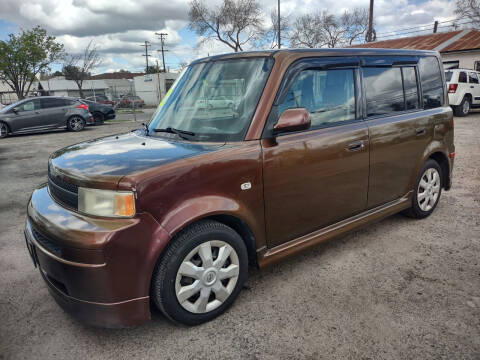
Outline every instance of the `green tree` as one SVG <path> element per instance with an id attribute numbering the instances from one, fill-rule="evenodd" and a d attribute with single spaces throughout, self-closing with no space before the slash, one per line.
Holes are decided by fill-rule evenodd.
<path id="1" fill-rule="evenodd" d="M 63 45 L 55 41 L 55 37 L 47 35 L 47 31 L 38 26 L 29 30 L 23 30 L 17 35 L 11 33 L 6 41 L 0 41 L 0 79 L 6 82 L 17 95 L 19 99 L 23 99 L 28 93 L 37 74 L 50 70 L 50 64 L 60 59 L 64 56 Z"/>

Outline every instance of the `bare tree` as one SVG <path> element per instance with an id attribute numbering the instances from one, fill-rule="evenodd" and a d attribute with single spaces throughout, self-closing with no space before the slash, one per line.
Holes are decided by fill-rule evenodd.
<path id="1" fill-rule="evenodd" d="M 213 39 L 218 40 L 229 47 L 236 52 L 243 51 L 243 46 L 256 38 L 263 33 L 261 10 L 260 3 L 256 0 L 224 0 L 220 6 L 208 8 L 202 0 L 193 0 L 190 2 L 189 17 L 190 20 L 189 27 L 199 35 L 205 37 L 204 42 Z"/>
<path id="2" fill-rule="evenodd" d="M 319 48 L 325 46 L 325 41 L 323 31 L 320 30 L 321 25 L 321 21 L 322 13 L 316 13 L 314 14 L 306 14 L 298 17 L 294 22 L 290 34 L 289 39 L 292 47 L 296 47 Z"/>
<path id="3" fill-rule="evenodd" d="M 364 8 L 354 8 L 352 12 L 345 11 L 341 18 L 341 23 L 345 30 L 344 38 L 348 43 L 348 45 L 352 45 L 353 41 L 360 41 L 364 39 L 364 36 L 368 30 L 369 24 L 369 14 L 368 9 Z"/>
<path id="4" fill-rule="evenodd" d="M 80 97 L 84 99 L 83 87 L 83 83 L 85 79 L 91 75 L 91 71 L 95 68 L 100 65 L 101 61 L 98 51 L 92 40 L 86 47 L 83 54 L 73 55 L 69 55 L 66 60 L 63 67 L 62 71 L 66 79 L 75 81 L 79 90 Z"/>
<path id="5" fill-rule="evenodd" d="M 290 41 L 293 47 L 301 47 L 316 48 L 325 47 L 332 48 L 350 45 L 356 40 L 359 40 L 368 28 L 368 12 L 364 9 L 356 8 L 351 13 L 347 11 L 340 17 L 324 12 L 319 12 L 312 14 L 306 14 L 299 17 L 295 20 L 290 36 Z"/>
<path id="6" fill-rule="evenodd" d="M 258 47 L 267 47 L 271 49 L 278 48 L 278 26 L 279 28 L 278 19 L 278 13 L 277 9 L 273 8 L 270 12 L 269 22 L 268 25 L 259 39 Z M 289 23 L 287 15 L 280 14 L 280 30 L 281 34 L 287 34 L 289 30 Z M 282 38 L 287 35 L 281 35 L 281 39 Z"/>
<path id="7" fill-rule="evenodd" d="M 459 17 L 469 19 L 472 23 L 472 27 L 480 27 L 480 0 L 457 0 L 456 5 L 455 14 L 459 15 Z"/>

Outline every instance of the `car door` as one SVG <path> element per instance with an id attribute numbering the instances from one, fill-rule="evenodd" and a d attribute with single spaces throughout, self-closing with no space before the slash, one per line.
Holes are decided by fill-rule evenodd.
<path id="1" fill-rule="evenodd" d="M 54 128 L 62 126 L 65 126 L 66 122 L 65 114 L 67 113 L 68 109 L 67 103 L 66 99 L 56 98 L 51 98 L 47 97 L 45 98 L 41 98 L 41 102 L 42 108 L 41 113 L 43 126 L 50 128 Z"/>
<path id="2" fill-rule="evenodd" d="M 368 130 L 359 113 L 358 60 L 340 58 L 327 60 L 316 59 L 297 62 L 287 71 L 271 112 L 262 139 L 265 211 L 267 240 L 269 247 L 273 247 L 314 231 L 359 213 L 365 209 L 367 200 L 369 159 L 368 148 Z M 282 112 L 292 108 L 307 108 L 311 117 L 311 127 L 309 130 L 272 136 L 272 129 Z"/>
<path id="3" fill-rule="evenodd" d="M 469 70 L 468 75 L 470 92 L 472 93 L 472 104 L 476 105 L 480 104 L 480 88 L 479 79 L 476 72 L 470 71 Z"/>
<path id="4" fill-rule="evenodd" d="M 29 131 L 34 129 L 38 127 L 41 122 L 40 117 L 40 113 L 41 107 L 39 99 L 32 99 L 24 102 L 15 107 L 16 111 L 10 110 L 11 120 L 8 122 L 12 132 L 16 132 Z"/>
<path id="5" fill-rule="evenodd" d="M 419 88 L 419 73 L 417 65 L 417 59 L 397 59 L 388 58 L 364 59 L 362 68 L 365 99 L 365 114 L 370 136 L 370 175 L 368 195 L 368 208 L 373 208 L 400 198 L 409 192 L 412 178 L 416 178 L 415 170 L 422 155 L 433 136 L 433 125 L 434 113 L 422 111 L 433 106 L 438 100 L 437 96 L 426 97 L 422 105 Z M 439 85 L 439 90 L 442 95 L 443 81 L 438 84 L 430 80 L 425 82 L 425 88 Z M 422 67 L 424 71 L 428 68 L 436 64 L 423 63 Z M 436 72 L 440 77 L 438 62 Z M 396 65 L 396 60 L 403 65 Z"/>

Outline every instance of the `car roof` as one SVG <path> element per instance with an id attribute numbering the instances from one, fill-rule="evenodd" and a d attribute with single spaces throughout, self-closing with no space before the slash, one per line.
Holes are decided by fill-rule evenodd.
<path id="1" fill-rule="evenodd" d="M 202 62 L 206 62 L 225 59 L 234 58 L 265 57 L 275 57 L 279 55 L 310 54 L 313 56 L 372 56 L 376 55 L 379 56 L 418 56 L 422 55 L 439 56 L 438 51 L 424 50 L 398 49 L 366 48 L 337 48 L 333 49 L 329 48 L 323 48 L 319 49 L 290 49 L 272 50 L 248 51 L 222 54 L 203 58 L 195 60 L 191 64 Z"/>

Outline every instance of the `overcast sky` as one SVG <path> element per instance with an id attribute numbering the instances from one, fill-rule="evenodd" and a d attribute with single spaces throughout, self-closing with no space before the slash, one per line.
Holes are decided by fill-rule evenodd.
<path id="1" fill-rule="evenodd" d="M 182 61 L 190 61 L 196 58 L 229 51 L 226 47 L 214 42 L 198 47 L 198 37 L 188 29 L 188 1 L 178 0 L 0 0 L 0 39 L 5 39 L 9 33 L 39 25 L 45 28 L 61 42 L 65 45 L 67 52 L 79 52 L 92 38 L 102 52 L 103 64 L 95 72 L 114 71 L 124 68 L 133 71 L 143 71 L 145 62 L 140 45 L 146 40 L 151 42 L 152 62 L 158 56 L 159 42 L 154 32 L 168 32 L 166 60 L 167 65 L 174 69 Z M 378 34 L 420 25 L 431 26 L 435 20 L 442 21 L 455 19 L 453 0 L 375 0 L 374 17 Z M 335 14 L 340 14 L 347 9 L 357 7 L 369 7 L 369 0 L 351 0 L 347 1 L 329 0 L 281 0 L 281 10 L 292 20 L 299 14 L 325 10 Z M 261 2 L 266 15 L 272 8 L 276 8 L 277 0 L 265 0 Z M 208 0 L 210 5 L 220 0 Z M 442 27 L 443 32 L 449 30 Z"/>

